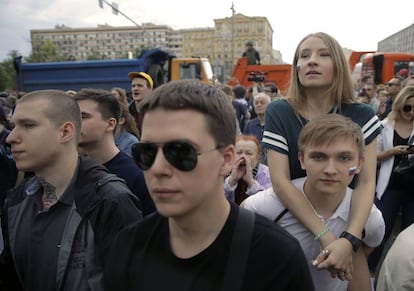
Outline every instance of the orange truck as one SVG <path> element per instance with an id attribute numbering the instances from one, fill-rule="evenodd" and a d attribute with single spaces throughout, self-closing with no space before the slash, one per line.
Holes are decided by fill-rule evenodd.
<path id="1" fill-rule="evenodd" d="M 259 83 L 263 83 L 272 82 L 276 84 L 280 91 L 283 96 L 286 91 L 289 83 L 291 71 L 291 64 L 273 64 L 251 65 L 247 65 L 247 57 L 243 57 L 239 59 L 234 67 L 232 75 L 230 80 L 228 83 L 229 85 L 234 86 L 238 84 L 242 85 L 246 88 L 251 85 L 255 82 Z"/>
<path id="2" fill-rule="evenodd" d="M 395 76 L 405 71 L 408 74 L 414 75 L 414 55 L 412 54 L 396 52 L 353 52 L 349 60 L 354 79 L 356 81 L 365 76 L 371 76 L 376 84 L 383 84 L 387 82 Z M 351 60 L 354 60 L 356 55 L 360 55 L 360 60 L 352 66 Z M 353 54 L 355 55 L 353 59 Z"/>

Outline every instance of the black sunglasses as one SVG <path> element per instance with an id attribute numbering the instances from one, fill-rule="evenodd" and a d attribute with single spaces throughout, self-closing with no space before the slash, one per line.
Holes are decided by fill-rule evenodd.
<path id="1" fill-rule="evenodd" d="M 214 151 L 220 148 L 220 146 L 216 146 L 215 148 L 202 152 L 198 152 L 191 143 L 184 141 L 176 140 L 178 141 L 172 141 L 162 144 L 147 142 L 143 142 L 137 143 L 132 146 L 132 154 L 135 161 L 142 170 L 147 170 L 151 168 L 155 160 L 159 147 L 162 147 L 162 151 L 165 158 L 172 166 L 181 171 L 191 171 L 196 167 L 198 159 L 198 155 Z"/>
<path id="2" fill-rule="evenodd" d="M 386 85 L 390 87 L 393 86 L 400 86 L 400 84 L 392 83 L 387 83 Z"/>
<path id="3" fill-rule="evenodd" d="M 409 105 L 404 105 L 402 109 L 403 111 L 407 113 L 412 111 L 413 110 L 413 106 Z"/>

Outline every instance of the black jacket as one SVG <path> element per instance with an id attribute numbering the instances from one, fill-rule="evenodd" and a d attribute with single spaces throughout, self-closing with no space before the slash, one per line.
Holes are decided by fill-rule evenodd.
<path id="1" fill-rule="evenodd" d="M 80 157 L 76 179 L 74 183 L 74 202 L 65 223 L 58 256 L 56 278 L 56 290 L 63 290 L 63 283 L 65 290 L 83 291 L 90 290 L 103 290 L 102 271 L 105 259 L 105 255 L 117 233 L 127 225 L 142 219 L 141 211 L 137 208 L 138 202 L 136 196 L 131 193 L 123 180 L 114 175 L 109 173 L 107 169 L 88 158 Z M 20 225 L 21 218 L 24 214 L 28 203 L 26 189 L 37 181 L 35 176 L 24 180 L 20 185 L 8 192 L 2 217 L 2 226 L 5 243 L 5 248 L 0 257 L 0 279 L 4 285 L 0 285 L 0 290 L 20 290 L 24 285 L 20 271 L 15 269 L 15 241 L 17 232 L 25 230 L 26 225 Z M 81 236 L 85 244 L 85 262 L 87 278 L 88 285 L 81 289 L 71 285 L 73 281 L 65 280 L 68 275 L 67 267 L 72 257 L 74 240 L 78 239 L 77 235 Z M 84 276 L 85 272 L 71 270 L 71 278 L 80 278 L 77 276 Z"/>

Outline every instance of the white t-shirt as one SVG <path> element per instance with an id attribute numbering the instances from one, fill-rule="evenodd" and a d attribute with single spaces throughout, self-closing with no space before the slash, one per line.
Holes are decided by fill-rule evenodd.
<path id="1" fill-rule="evenodd" d="M 334 290 L 338 291 L 347 289 L 348 282 L 337 279 L 333 279 L 328 271 L 316 269 L 311 263 L 321 251 L 319 241 L 314 241 L 314 235 L 288 211 L 277 222 L 298 240 L 305 254 L 316 290 L 320 291 L 324 290 L 329 291 Z M 247 198 L 244 202 L 243 206 L 247 209 L 264 216 L 273 221 L 286 209 L 271 187 L 254 195 Z M 347 188 L 344 198 L 336 210 L 329 219 L 325 219 L 317 214 L 318 216 L 329 228 L 337 237 L 347 229 L 350 211 L 352 193 L 352 189 Z M 365 227 L 365 235 L 362 240 L 368 247 L 375 247 L 380 244 L 384 236 L 385 226 L 381 211 L 373 205 Z M 295 186 L 303 193 L 303 187 L 306 177 L 302 177 L 292 181 Z"/>

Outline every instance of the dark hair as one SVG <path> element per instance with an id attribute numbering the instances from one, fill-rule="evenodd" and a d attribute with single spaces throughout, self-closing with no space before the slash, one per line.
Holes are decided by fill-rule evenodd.
<path id="1" fill-rule="evenodd" d="M 219 146 L 226 146 L 230 144 L 235 144 L 236 130 L 236 119 L 234 113 L 234 109 L 230 100 L 223 91 L 221 87 L 203 83 L 197 80 L 179 80 L 167 83 L 157 88 L 143 99 L 139 106 L 141 112 L 144 117 L 147 112 L 160 108 L 168 110 L 185 110 L 187 109 L 197 111 L 205 115 L 209 132 Z"/>
<path id="2" fill-rule="evenodd" d="M 115 118 L 118 123 L 121 115 L 121 108 L 119 103 L 115 96 L 110 92 L 105 90 L 89 88 L 84 88 L 77 92 L 74 98 L 76 101 L 83 100 L 90 100 L 95 101 L 98 105 L 98 109 L 104 119 Z"/>
<path id="3" fill-rule="evenodd" d="M 270 88 L 271 92 L 274 93 L 278 93 L 278 88 L 275 83 L 269 82 L 270 83 L 266 83 L 265 82 L 264 87 L 266 87 Z"/>
<path id="4" fill-rule="evenodd" d="M 369 97 L 369 96 L 366 89 L 363 88 L 359 90 L 357 96 L 358 97 Z"/>
<path id="5" fill-rule="evenodd" d="M 0 104 L 0 124 L 5 125 L 7 124 L 7 120 L 5 112 L 2 106 Z"/>
<path id="6" fill-rule="evenodd" d="M 240 99 L 245 97 L 246 92 L 245 88 L 241 85 L 240 85 L 233 87 L 233 93 L 234 91 L 235 98 Z"/>
<path id="7" fill-rule="evenodd" d="M 127 103 L 119 100 L 120 105 L 121 109 L 121 117 L 125 118 L 125 122 L 123 126 L 127 132 L 128 132 L 134 135 L 138 138 L 140 138 L 140 133 L 136 125 L 134 118 L 129 111 L 129 108 Z"/>

